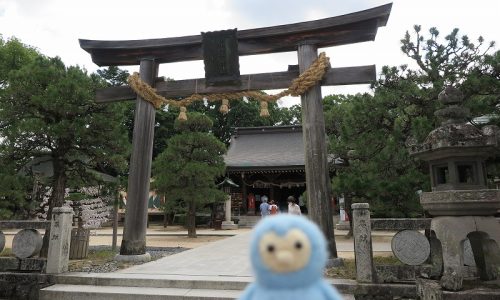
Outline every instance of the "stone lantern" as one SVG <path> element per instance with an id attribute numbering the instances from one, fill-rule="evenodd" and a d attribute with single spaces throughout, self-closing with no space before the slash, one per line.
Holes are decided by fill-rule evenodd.
<path id="1" fill-rule="evenodd" d="M 474 257 L 479 274 L 482 280 L 489 280 L 496 279 L 498 274 L 497 265 L 500 259 L 499 247 L 500 241 L 500 225 L 494 216 L 500 207 L 499 189 L 487 189 L 485 162 L 488 157 L 495 156 L 498 152 L 500 132 L 497 126 L 486 126 L 481 130 L 466 121 L 470 112 L 461 105 L 463 101 L 463 95 L 454 87 L 446 87 L 439 95 L 438 99 L 446 106 L 435 112 L 436 116 L 443 118 L 441 126 L 432 131 L 422 144 L 412 146 L 410 150 L 411 155 L 429 163 L 432 191 L 422 193 L 420 199 L 421 205 L 433 218 L 431 222 L 431 229 L 441 246 L 443 262 L 443 273 L 441 279 L 441 287 L 450 290 L 458 290 L 462 289 L 463 273 L 463 245 L 466 238 L 470 240 Z"/>
<path id="2" fill-rule="evenodd" d="M 231 180 L 232 179 L 226 177 L 222 182 L 217 185 L 223 190 L 223 192 L 227 194 L 227 197 L 225 203 L 225 220 L 222 222 L 221 229 L 237 229 L 238 225 L 234 223 L 231 219 L 231 187 L 240 187 L 235 183 Z"/>

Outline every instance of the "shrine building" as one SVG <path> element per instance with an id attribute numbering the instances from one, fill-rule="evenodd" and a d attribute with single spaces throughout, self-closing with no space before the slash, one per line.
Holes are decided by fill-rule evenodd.
<path id="1" fill-rule="evenodd" d="M 304 144 L 303 140 L 302 125 L 289 126 L 243 127 L 235 128 L 225 160 L 227 176 L 240 186 L 231 188 L 231 198 L 233 202 L 233 213 L 260 215 L 259 208 L 262 196 L 266 196 L 269 201 L 274 200 L 282 212 L 287 210 L 287 200 L 288 196 L 294 196 L 304 213 L 306 209 L 302 196 L 306 189 Z"/>

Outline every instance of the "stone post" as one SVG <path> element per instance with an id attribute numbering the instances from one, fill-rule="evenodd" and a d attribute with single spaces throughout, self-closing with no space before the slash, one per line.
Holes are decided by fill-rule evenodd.
<path id="1" fill-rule="evenodd" d="M 229 194 L 226 199 L 225 204 L 225 220 L 226 221 L 222 222 L 221 229 L 237 229 L 238 227 L 238 225 L 234 224 L 234 223 L 231 219 L 231 195 Z"/>
<path id="2" fill-rule="evenodd" d="M 376 281 L 376 274 L 373 263 L 373 255 L 371 235 L 371 229 L 369 205 L 368 203 L 356 203 L 352 204 L 353 224 L 354 246 L 356 270 L 356 280 L 359 282 L 368 283 L 372 283 Z"/>
<path id="3" fill-rule="evenodd" d="M 231 220 L 231 196 L 228 196 L 225 202 L 225 220 L 226 222 L 230 222 Z"/>
<path id="4" fill-rule="evenodd" d="M 51 223 L 49 245 L 48 250 L 46 272 L 48 274 L 55 274 L 67 272 L 68 270 L 70 243 L 72 225 L 73 209 L 69 207 L 55 207 L 52 212 L 52 218 Z"/>

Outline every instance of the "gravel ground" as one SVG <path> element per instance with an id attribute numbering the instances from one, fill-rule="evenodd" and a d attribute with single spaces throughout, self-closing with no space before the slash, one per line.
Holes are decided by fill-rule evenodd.
<path id="1" fill-rule="evenodd" d="M 142 263 L 130 263 L 116 262 L 113 258 L 119 252 L 114 252 L 111 250 L 111 246 L 89 246 L 89 254 L 86 259 L 76 260 L 71 260 L 69 264 L 69 271 L 72 272 L 105 273 L 112 272 Z M 147 247 L 145 250 L 151 254 L 151 261 L 156 260 L 166 256 L 172 255 L 189 249 L 190 248 L 174 247 Z"/>

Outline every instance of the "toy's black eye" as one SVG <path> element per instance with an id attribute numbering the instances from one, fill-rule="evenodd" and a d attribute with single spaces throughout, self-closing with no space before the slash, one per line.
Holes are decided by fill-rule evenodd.
<path id="1" fill-rule="evenodd" d="M 267 248 L 268 252 L 272 253 L 272 251 L 273 253 L 275 249 L 274 245 L 268 245 Z"/>
<path id="2" fill-rule="evenodd" d="M 298 251 L 299 250 L 302 248 L 302 243 L 300 241 L 296 241 L 298 242 L 295 242 L 295 247 Z"/>

